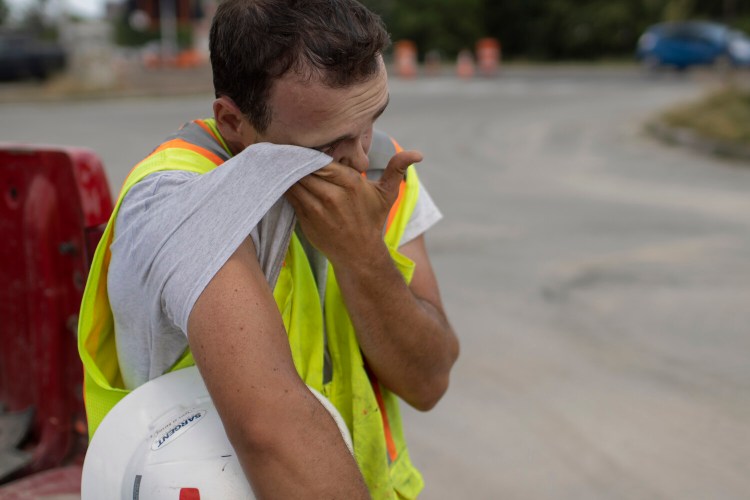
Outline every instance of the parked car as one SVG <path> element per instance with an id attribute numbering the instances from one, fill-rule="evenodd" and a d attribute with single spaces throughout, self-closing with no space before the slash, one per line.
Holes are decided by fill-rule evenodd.
<path id="1" fill-rule="evenodd" d="M 722 68 L 750 66 L 750 39 L 746 34 L 719 23 L 703 21 L 687 21 L 656 24 L 648 28 L 639 39 L 636 56 L 649 70 L 664 66 L 670 66 L 679 69 L 685 69 L 692 66 L 714 65 Z"/>
<path id="2" fill-rule="evenodd" d="M 0 34 L 0 80 L 11 80 L 27 78 L 34 78 L 43 80 L 65 68 L 67 59 L 64 49 L 58 44 L 54 42 L 42 41 L 27 35 L 19 34 Z"/>

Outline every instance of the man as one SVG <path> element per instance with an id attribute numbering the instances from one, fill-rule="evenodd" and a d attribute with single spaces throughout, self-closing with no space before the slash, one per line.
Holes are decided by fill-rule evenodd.
<path id="1" fill-rule="evenodd" d="M 213 120 L 197 120 L 187 125 L 131 171 L 94 261 L 82 307 L 78 341 L 86 370 L 86 397 L 91 433 L 107 411 L 128 391 L 168 371 L 196 363 L 250 483 L 258 498 L 415 498 L 422 487 L 421 477 L 410 461 L 401 430 L 395 394 L 417 409 L 430 410 L 447 390 L 450 369 L 458 356 L 458 343 L 444 312 L 422 235 L 440 216 L 409 165 L 422 159 L 417 152 L 401 152 L 388 138 L 373 131 L 373 124 L 388 105 L 387 77 L 381 54 L 389 40 L 379 19 L 354 0 L 227 0 L 219 6 L 211 30 L 210 48 L 216 95 Z M 321 391 L 338 408 L 353 436 L 354 458 L 349 453 L 333 420 L 304 384 Z M 376 154 L 388 156 L 377 169 L 368 164 Z"/>

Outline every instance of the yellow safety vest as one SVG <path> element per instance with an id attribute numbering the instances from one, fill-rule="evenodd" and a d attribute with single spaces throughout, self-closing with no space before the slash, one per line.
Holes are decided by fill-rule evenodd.
<path id="1" fill-rule="evenodd" d="M 295 367 L 305 383 L 323 393 L 338 409 L 352 434 L 355 458 L 374 499 L 415 499 L 423 487 L 422 477 L 410 460 L 403 434 L 397 397 L 380 384 L 367 368 L 333 270 L 329 264 L 323 308 L 310 264 L 298 237 L 294 233 L 273 293 L 287 332 Z M 84 367 L 84 396 L 90 436 L 94 433 L 105 415 L 130 391 L 124 388 L 117 357 L 113 317 L 107 294 L 107 272 L 111 257 L 110 246 L 113 240 L 114 222 L 123 199 L 131 187 L 151 173 L 167 170 L 182 170 L 204 174 L 217 167 L 231 155 L 213 120 L 193 120 L 133 169 L 126 180 L 94 256 L 81 306 L 78 337 L 79 351 Z M 400 189 L 398 198 L 389 215 L 384 239 L 395 264 L 409 284 L 415 264 L 398 252 L 397 248 L 417 201 L 419 185 L 415 169 L 410 167 Z M 370 157 L 382 163 L 401 147 L 384 135 L 376 132 Z M 195 365 L 189 348 L 170 371 Z M 325 350 L 330 354 L 330 380 L 324 380 Z"/>

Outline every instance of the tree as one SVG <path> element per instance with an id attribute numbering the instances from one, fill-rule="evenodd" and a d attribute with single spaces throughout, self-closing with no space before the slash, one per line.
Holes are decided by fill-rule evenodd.
<path id="1" fill-rule="evenodd" d="M 665 7 L 664 16 L 668 21 L 680 21 L 690 19 L 695 13 L 695 9 L 694 0 L 670 0 Z"/>
<path id="2" fill-rule="evenodd" d="M 21 20 L 21 26 L 24 30 L 29 32 L 40 38 L 50 40 L 54 40 L 58 39 L 59 33 L 56 25 L 49 20 L 48 11 L 49 0 L 35 0 L 32 4 L 28 6 Z"/>
<path id="3" fill-rule="evenodd" d="M 471 48 L 479 37 L 490 36 L 500 39 L 504 58 L 520 57 L 543 60 L 572 59 L 592 59 L 606 57 L 632 57 L 640 34 L 651 24 L 668 20 L 699 19 L 723 20 L 735 28 L 750 32 L 750 1 L 743 0 L 457 0 L 362 0 L 366 5 L 382 16 L 395 40 L 406 38 L 416 42 L 421 54 L 436 48 L 450 57 L 463 48 Z"/>
<path id="4" fill-rule="evenodd" d="M 383 18 L 391 34 L 393 40 L 409 39 L 415 42 L 421 55 L 430 50 L 437 50 L 449 56 L 455 56 L 461 49 L 473 47 L 476 41 L 486 34 L 485 24 L 482 17 L 482 0 L 366 0 L 362 2 Z"/>
<path id="5" fill-rule="evenodd" d="M 0 26 L 3 26 L 9 15 L 9 8 L 6 3 L 5 0 L 0 0 Z"/>
<path id="6" fill-rule="evenodd" d="M 640 35 L 647 26 L 662 20 L 667 3 L 687 0 L 505 0 L 501 2 L 494 0 L 484 0 L 483 9 L 489 34 L 501 40 L 504 57 L 526 57 L 534 59 L 590 59 L 594 58 L 631 56 Z"/>

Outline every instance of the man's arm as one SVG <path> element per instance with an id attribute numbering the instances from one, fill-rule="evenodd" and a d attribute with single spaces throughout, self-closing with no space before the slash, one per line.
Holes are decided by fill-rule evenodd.
<path id="1" fill-rule="evenodd" d="M 306 236 L 332 263 L 361 347 L 370 367 L 381 382 L 415 408 L 425 410 L 432 408 L 446 391 L 451 368 L 458 356 L 458 341 L 445 316 L 437 283 L 421 236 L 403 246 L 400 250 L 417 264 L 411 285 L 407 287 L 402 276 L 393 263 L 382 237 L 382 230 L 389 210 L 398 193 L 398 186 L 408 166 L 422 157 L 416 152 L 402 152 L 393 157 L 379 182 L 368 181 L 352 168 L 337 164 L 332 164 L 304 178 L 286 194 L 294 206 Z"/>
<path id="2" fill-rule="evenodd" d="M 258 263 L 252 241 L 248 237 L 205 288 L 192 310 L 188 321 L 188 338 L 195 360 L 241 464 L 258 498 L 317 498 L 358 499 L 369 498 L 365 484 L 354 460 L 347 448 L 333 419 L 302 382 L 294 367 L 286 333 L 271 291 Z"/>
<path id="3" fill-rule="evenodd" d="M 417 409 L 425 411 L 434 407 L 448 388 L 449 373 L 458 355 L 459 346 L 456 336 L 447 320 L 440 298 L 439 289 L 424 244 L 425 239 L 421 236 L 400 248 L 401 253 L 417 263 L 410 287 L 406 287 L 402 275 L 394 266 L 387 251 L 370 266 L 359 265 L 355 262 L 340 262 L 336 269 L 336 275 L 362 349 L 372 370 L 383 384 Z"/>

